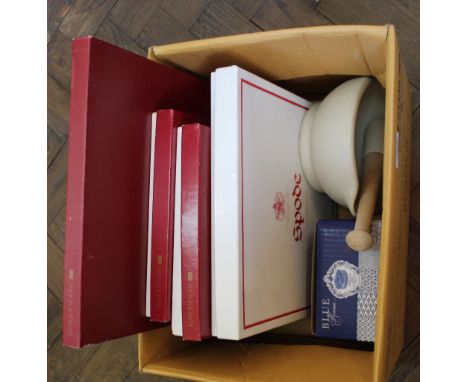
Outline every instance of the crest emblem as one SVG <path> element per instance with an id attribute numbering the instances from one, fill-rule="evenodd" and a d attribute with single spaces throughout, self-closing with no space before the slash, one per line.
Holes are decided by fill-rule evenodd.
<path id="1" fill-rule="evenodd" d="M 323 278 L 323 280 L 327 287 L 334 296 L 339 299 L 349 298 L 357 293 L 360 285 L 360 277 L 359 270 L 355 265 L 343 260 L 341 260 L 334 262 Z"/>

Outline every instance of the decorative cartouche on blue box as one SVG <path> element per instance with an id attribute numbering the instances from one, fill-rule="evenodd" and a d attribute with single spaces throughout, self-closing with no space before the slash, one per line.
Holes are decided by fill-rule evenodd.
<path id="1" fill-rule="evenodd" d="M 317 255 L 316 260 L 317 268 L 315 335 L 322 337 L 341 339 L 348 339 L 373 342 L 375 335 L 375 322 L 377 302 L 377 290 L 380 244 L 381 221 L 373 221 L 371 229 L 371 233 L 374 238 L 374 246 L 367 251 L 357 252 L 349 248 L 345 241 L 346 234 L 354 228 L 355 220 L 326 220 L 317 222 Z"/>

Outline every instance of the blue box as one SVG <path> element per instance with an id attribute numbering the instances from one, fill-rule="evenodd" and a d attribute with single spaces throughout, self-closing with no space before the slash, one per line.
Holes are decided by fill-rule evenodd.
<path id="1" fill-rule="evenodd" d="M 349 248 L 345 241 L 346 234 L 354 228 L 355 220 L 326 220 L 317 222 L 316 289 L 315 334 L 320 337 L 339 339 L 345 339 L 374 342 L 375 333 L 375 321 L 377 301 L 377 289 L 379 261 L 381 221 L 373 221 L 371 233 L 374 238 L 375 244 L 369 251 L 357 252 Z"/>

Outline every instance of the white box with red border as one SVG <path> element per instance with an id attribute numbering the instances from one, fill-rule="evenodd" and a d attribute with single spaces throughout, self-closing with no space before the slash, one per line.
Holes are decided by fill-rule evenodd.
<path id="1" fill-rule="evenodd" d="M 310 314 L 311 300 L 311 265 L 315 224 L 320 219 L 330 218 L 332 214 L 332 204 L 329 198 L 314 191 L 308 184 L 302 172 L 298 144 L 302 118 L 312 103 L 236 66 L 216 70 L 212 78 L 214 91 L 214 117 L 212 123 L 212 171 L 213 175 L 212 216 L 212 253 L 214 268 L 212 279 L 214 290 L 215 332 L 219 338 L 237 340 L 301 319 Z"/>

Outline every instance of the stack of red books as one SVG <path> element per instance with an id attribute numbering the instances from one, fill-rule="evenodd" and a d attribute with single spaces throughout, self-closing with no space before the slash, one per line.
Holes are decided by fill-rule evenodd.
<path id="1" fill-rule="evenodd" d="M 156 328 L 171 320 L 173 288 L 182 290 L 180 305 L 183 327 L 182 335 L 185 339 L 198 340 L 210 336 L 210 174 L 210 136 L 207 124 L 210 113 L 210 86 L 208 81 L 146 59 L 91 37 L 84 37 L 73 40 L 67 198 L 63 322 L 63 343 L 71 347 L 79 347 Z M 181 249 L 181 285 L 172 286 L 173 247 Z M 180 147 L 181 186 L 178 200 L 175 188 L 177 147 Z M 180 235 L 174 236 L 174 207 L 180 205 Z M 181 144 L 177 144 L 177 128 L 182 130 Z"/>

